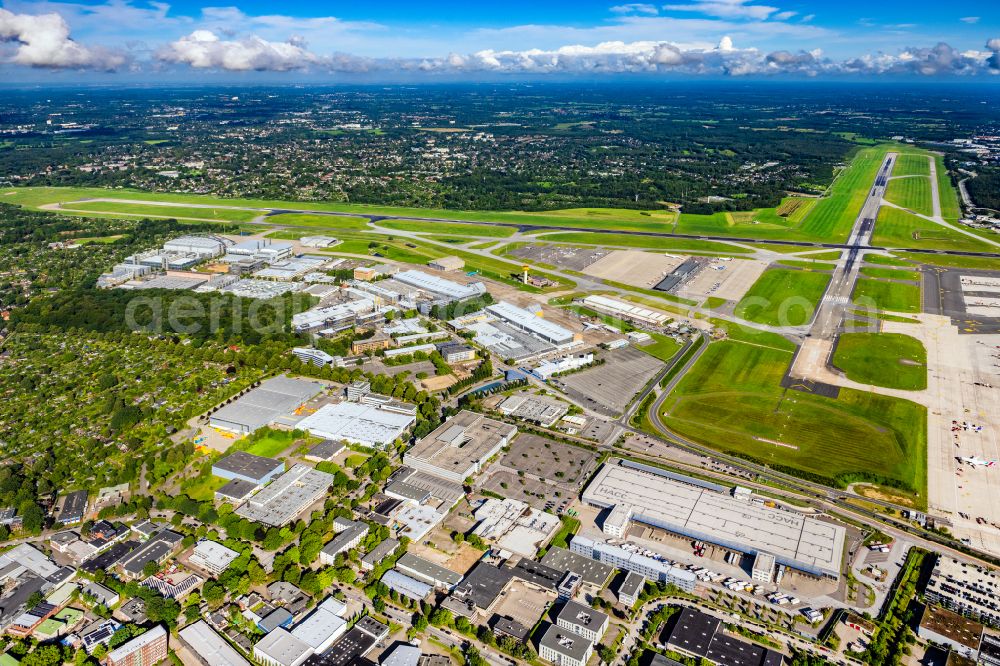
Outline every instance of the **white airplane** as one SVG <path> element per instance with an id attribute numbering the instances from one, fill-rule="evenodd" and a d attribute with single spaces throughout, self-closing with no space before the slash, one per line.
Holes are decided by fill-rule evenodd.
<path id="1" fill-rule="evenodd" d="M 986 460 L 977 456 L 968 456 L 966 457 L 960 457 L 960 461 L 973 467 L 984 467 L 989 468 L 993 467 L 997 464 L 996 461 Z"/>
<path id="2" fill-rule="evenodd" d="M 604 325 L 587 322 L 584 322 L 584 330 L 600 330 L 604 328 Z"/>

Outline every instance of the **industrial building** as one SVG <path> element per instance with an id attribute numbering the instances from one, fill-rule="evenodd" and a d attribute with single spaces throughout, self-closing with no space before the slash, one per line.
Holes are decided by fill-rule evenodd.
<path id="1" fill-rule="evenodd" d="M 196 544 L 190 557 L 189 562 L 215 575 L 221 574 L 233 561 L 239 557 L 239 553 L 223 545 L 211 540 L 203 539 Z"/>
<path id="2" fill-rule="evenodd" d="M 561 524 L 558 517 L 534 508 L 524 502 L 513 499 L 502 499 L 488 498 L 475 510 L 474 515 L 478 523 L 473 533 L 484 539 L 494 542 L 502 549 L 530 558 L 555 534 Z"/>
<path id="3" fill-rule="evenodd" d="M 1000 578 L 995 571 L 973 564 L 961 561 L 946 555 L 938 555 L 932 572 L 925 589 L 925 596 L 928 602 L 969 617 L 994 627 L 1000 627 Z"/>
<path id="4" fill-rule="evenodd" d="M 671 584 L 687 592 L 693 592 L 697 582 L 697 577 L 693 572 L 670 564 L 666 559 L 654 553 L 640 549 L 632 544 L 617 545 L 604 542 L 600 542 L 583 535 L 576 535 L 570 543 L 571 551 L 584 557 L 597 560 L 612 567 L 625 571 L 635 572 L 641 575 L 647 580 L 657 583 Z"/>
<path id="5" fill-rule="evenodd" d="M 418 442 L 404 454 L 404 464 L 414 469 L 432 474 L 459 483 L 481 471 L 484 464 L 510 442 L 517 433 L 517 428 L 470 411 L 462 410 Z"/>
<path id="6" fill-rule="evenodd" d="M 951 651 L 970 659 L 977 659 L 983 634 L 984 628 L 980 622 L 963 616 L 949 610 L 931 605 L 925 606 L 917 627 L 917 634 L 921 639 L 948 647 Z"/>
<path id="7" fill-rule="evenodd" d="M 414 287 L 424 294 L 433 301 L 450 302 L 459 301 L 479 296 L 487 292 L 485 286 L 481 281 L 465 285 L 430 274 L 415 270 L 402 271 L 394 276 L 393 280 Z"/>
<path id="8" fill-rule="evenodd" d="M 512 395 L 506 398 L 497 406 L 497 410 L 506 415 L 537 424 L 543 427 L 551 427 L 568 413 L 568 405 L 554 398 L 524 392 Z"/>
<path id="9" fill-rule="evenodd" d="M 290 633 L 294 637 L 309 645 L 315 653 L 322 653 L 331 647 L 347 630 L 347 621 L 343 616 L 346 611 L 346 605 L 334 597 L 328 597 L 319 604 L 313 612 L 294 626 Z"/>
<path id="10" fill-rule="evenodd" d="M 207 258 L 221 256 L 231 243 L 223 238 L 211 236 L 196 236 L 190 235 L 173 239 L 165 242 L 162 247 L 164 252 L 195 254 Z"/>
<path id="11" fill-rule="evenodd" d="M 441 355 L 445 362 L 450 364 L 472 360 L 476 358 L 476 350 L 469 345 L 462 343 L 454 342 L 438 343 L 436 347 L 437 352 Z"/>
<path id="12" fill-rule="evenodd" d="M 127 578 L 135 579 L 143 576 L 145 565 L 149 562 L 154 562 L 159 565 L 172 555 L 182 542 L 183 536 L 171 530 L 164 529 L 152 536 L 140 547 L 121 558 L 118 562 Z"/>
<path id="13" fill-rule="evenodd" d="M 334 441 L 344 441 L 372 448 L 381 448 L 392 443 L 404 433 L 415 421 L 415 416 L 379 406 L 346 401 L 338 403 L 325 405 L 299 422 L 298 427 L 315 436 Z"/>
<path id="14" fill-rule="evenodd" d="M 572 343 L 576 337 L 573 332 L 559 325 L 545 319 L 534 312 L 514 305 L 508 302 L 503 301 L 487 306 L 486 311 L 512 327 L 532 335 L 553 345 L 560 346 Z"/>
<path id="15" fill-rule="evenodd" d="M 200 661 L 208 666 L 250 666 L 249 662 L 244 658 L 223 638 L 202 619 L 186 626 L 178 632 L 181 639 L 187 647 Z"/>
<path id="16" fill-rule="evenodd" d="M 304 459 L 314 462 L 330 461 L 346 448 L 343 443 L 326 439 L 321 442 L 311 447 L 304 457 Z"/>
<path id="17" fill-rule="evenodd" d="M 366 296 L 331 305 L 317 307 L 292 315 L 291 324 L 293 331 L 299 333 L 315 331 L 319 331 L 325 334 L 335 333 L 358 326 L 381 320 L 383 315 L 377 308 L 375 299 Z"/>
<path id="18" fill-rule="evenodd" d="M 658 312 L 616 299 L 600 295 L 588 295 L 582 300 L 583 305 L 597 312 L 642 325 L 657 327 L 663 326 L 669 321 L 669 317 L 665 314 Z"/>
<path id="19" fill-rule="evenodd" d="M 535 368 L 533 372 L 541 378 L 546 380 L 558 374 L 568 372 L 586 367 L 594 362 L 594 353 L 580 353 L 567 355 L 551 360 L 547 360 Z"/>
<path id="20" fill-rule="evenodd" d="M 387 538 L 379 543 L 369 552 L 361 558 L 360 564 L 363 571 L 370 571 L 374 569 L 377 564 L 387 557 L 393 554 L 400 544 L 398 540 L 394 538 Z"/>
<path id="21" fill-rule="evenodd" d="M 433 590 L 433 586 L 425 582 L 394 569 L 388 571 L 382 576 L 381 580 L 388 588 L 417 602 L 424 601 Z"/>
<path id="22" fill-rule="evenodd" d="M 214 501 L 219 504 L 224 503 L 228 503 L 236 507 L 246 501 L 260 487 L 256 483 L 242 479 L 233 479 L 214 492 Z"/>
<path id="23" fill-rule="evenodd" d="M 428 262 L 428 267 L 443 272 L 458 271 L 463 269 L 465 265 L 464 259 L 454 256 L 445 256 Z"/>
<path id="24" fill-rule="evenodd" d="M 549 567 L 563 571 L 576 573 L 582 578 L 582 582 L 591 587 L 597 589 L 604 588 L 614 571 L 614 566 L 601 562 L 593 557 L 592 544 L 589 550 L 584 550 L 582 554 L 557 546 L 550 547 L 542 559 L 542 563 Z"/>
<path id="25" fill-rule="evenodd" d="M 435 587 L 451 590 L 462 580 L 462 575 L 438 565 L 425 559 L 410 553 L 404 553 L 396 563 L 395 568 L 402 573 Z"/>
<path id="26" fill-rule="evenodd" d="M 62 499 L 59 511 L 57 517 L 57 521 L 65 525 L 70 525 L 82 522 L 86 513 L 88 505 L 88 491 L 84 490 L 78 490 L 66 494 Z"/>
<path id="27" fill-rule="evenodd" d="M 784 660 L 782 653 L 724 634 L 721 620 L 700 611 L 685 607 L 676 614 L 660 640 L 669 648 L 698 659 L 704 659 L 721 666 L 781 666 Z"/>
<path id="28" fill-rule="evenodd" d="M 289 378 L 283 374 L 264 381 L 257 387 L 249 391 L 233 401 L 219 408 L 210 415 L 208 423 L 211 427 L 243 435 L 249 434 L 289 414 L 323 391 L 324 386 L 318 382 Z"/>
<path id="29" fill-rule="evenodd" d="M 266 634 L 263 638 L 254 645 L 253 652 L 254 661 L 265 666 L 300 666 L 315 652 L 308 644 L 292 635 L 287 629 L 279 627 Z"/>
<path id="30" fill-rule="evenodd" d="M 661 469 L 628 461 L 613 461 L 604 465 L 582 494 L 583 501 L 598 508 L 612 509 L 618 505 L 626 505 L 632 520 L 693 539 L 715 544 L 733 551 L 753 555 L 763 551 L 772 554 L 778 563 L 817 577 L 839 578 L 846 534 L 845 527 L 827 521 L 733 496 L 722 486 L 674 474 Z M 620 527 L 616 524 L 611 527 L 616 536 L 621 537 Z"/>
<path id="31" fill-rule="evenodd" d="M 593 643 L 585 638 L 571 633 L 555 625 L 550 625 L 540 639 L 538 649 L 538 654 L 540 658 L 557 666 L 586 666 L 593 652 Z"/>
<path id="32" fill-rule="evenodd" d="M 280 527 L 296 519 L 300 514 L 325 496 L 333 480 L 333 475 L 313 469 L 303 464 L 297 464 L 289 470 L 275 479 L 265 488 L 251 497 L 234 512 L 239 516 L 268 525 Z"/>
<path id="33" fill-rule="evenodd" d="M 284 472 L 285 466 L 283 462 L 275 459 L 258 456 L 242 451 L 237 451 L 220 459 L 213 464 L 212 474 L 225 479 L 240 480 L 259 486 L 264 485 L 280 473 Z"/>
<path id="34" fill-rule="evenodd" d="M 279 260 L 292 255 L 293 244 L 285 241 L 277 241 L 266 238 L 259 239 L 248 239 L 231 246 L 227 250 L 227 257 L 251 257 L 263 259 L 270 262 Z"/>

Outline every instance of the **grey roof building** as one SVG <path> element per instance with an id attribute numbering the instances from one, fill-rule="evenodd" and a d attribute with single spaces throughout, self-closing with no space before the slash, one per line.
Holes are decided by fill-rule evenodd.
<path id="1" fill-rule="evenodd" d="M 66 494 L 63 499 L 62 504 L 57 517 L 57 521 L 67 525 L 79 523 L 83 520 L 88 506 L 88 492 L 85 490 L 78 490 Z"/>
<path id="2" fill-rule="evenodd" d="M 323 385 L 316 382 L 294 379 L 281 375 L 264 381 L 258 386 L 211 414 L 209 424 L 213 427 L 241 434 L 249 434 L 291 412 L 324 390 Z"/>
<path id="3" fill-rule="evenodd" d="M 122 558 L 119 562 L 126 576 L 133 578 L 137 578 L 143 575 L 143 569 L 150 560 L 159 564 L 165 561 L 175 550 L 180 544 L 183 538 L 180 534 L 166 529 L 157 533 L 138 548 Z"/>
<path id="4" fill-rule="evenodd" d="M 242 451 L 237 451 L 220 459 L 213 465 L 212 471 L 213 475 L 228 479 L 239 479 L 259 486 L 269 481 L 276 475 L 284 471 L 285 467 L 283 462 L 269 458 L 258 456 Z"/>
<path id="5" fill-rule="evenodd" d="M 588 661 L 593 651 L 593 643 L 583 637 L 570 633 L 555 625 L 550 625 L 542 636 L 539 642 L 539 657 L 558 666 L 584 666 Z"/>
<path id="6" fill-rule="evenodd" d="M 404 553 L 396 563 L 396 569 L 416 579 L 437 587 L 452 589 L 462 580 L 462 575 L 453 571 L 410 553 Z"/>
<path id="7" fill-rule="evenodd" d="M 689 608 L 682 608 L 680 612 L 675 616 L 675 620 L 663 634 L 662 642 L 672 649 L 699 658 L 704 658 L 714 663 L 727 666 L 781 666 L 784 658 L 780 653 L 724 634 L 721 630 L 722 621 L 708 614 Z"/>
<path id="8" fill-rule="evenodd" d="M 248 499 L 259 487 L 257 483 L 240 478 L 236 478 L 231 480 L 219 489 L 215 491 L 215 500 L 219 502 L 227 502 L 236 506 L 240 505 Z"/>
<path id="9" fill-rule="evenodd" d="M 387 538 L 377 545 L 361 559 L 361 568 L 367 571 L 371 570 L 382 560 L 390 555 L 399 547 L 400 543 L 397 539 L 391 538 Z"/>
<path id="10" fill-rule="evenodd" d="M 541 560 L 543 565 L 566 572 L 572 571 L 580 575 L 585 583 L 598 587 L 604 587 L 614 570 L 612 566 L 576 553 L 562 547 L 552 546 Z"/>

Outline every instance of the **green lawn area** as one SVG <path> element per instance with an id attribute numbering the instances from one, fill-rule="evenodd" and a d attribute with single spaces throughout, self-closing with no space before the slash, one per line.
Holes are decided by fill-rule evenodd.
<path id="1" fill-rule="evenodd" d="M 915 313 L 921 311 L 921 290 L 919 285 L 904 283 L 883 281 L 869 278 L 861 278 L 857 281 L 852 301 L 857 305 L 883 311 Z"/>
<path id="2" fill-rule="evenodd" d="M 885 154 L 889 150 L 888 146 L 859 149 L 855 157 L 839 175 L 831 187 L 828 196 L 820 199 L 807 215 L 799 228 L 803 234 L 810 237 L 831 240 L 846 240 L 871 187 Z"/>
<path id="3" fill-rule="evenodd" d="M 748 321 L 777 326 L 793 326 L 805 324 L 811 321 L 814 311 L 830 280 L 830 274 L 788 269 L 772 268 L 765 271 L 744 296 L 734 311 L 737 316 Z"/>
<path id="4" fill-rule="evenodd" d="M 674 357 L 681 348 L 681 344 L 677 343 L 674 339 L 658 333 L 652 332 L 648 332 L 655 342 L 649 344 L 635 347 L 636 348 L 661 360 L 668 361 Z"/>
<path id="5" fill-rule="evenodd" d="M 819 271 L 832 271 L 836 269 L 836 264 L 810 260 L 800 260 L 782 259 L 778 262 L 783 266 L 796 267 L 804 270 Z"/>
<path id="6" fill-rule="evenodd" d="M 369 228 L 366 218 L 358 217 L 307 214 L 301 213 L 285 213 L 280 215 L 268 216 L 267 221 L 273 224 L 336 230 L 364 230 Z M 311 229 L 306 235 L 316 233 L 316 229 Z"/>
<path id="7" fill-rule="evenodd" d="M 912 267 L 912 262 L 892 256 L 879 255 L 871 253 L 867 253 L 864 257 L 864 262 L 870 264 L 874 264 L 904 267 Z"/>
<path id="8" fill-rule="evenodd" d="M 904 253 L 899 253 L 899 256 L 912 261 L 936 266 L 988 270 L 1000 270 L 1000 258 L 990 257 L 959 256 L 917 253 Z"/>
<path id="9" fill-rule="evenodd" d="M 379 220 L 376 225 L 385 228 L 404 231 L 443 234 L 501 238 L 511 236 L 516 230 L 515 228 L 483 225 L 437 222 L 427 222 L 400 220 Z"/>
<path id="10" fill-rule="evenodd" d="M 186 479 L 182 482 L 180 490 L 182 494 L 185 494 L 192 499 L 203 501 L 213 500 L 216 491 L 230 481 L 227 479 L 216 476 L 210 474 L 201 474 L 191 479 Z"/>
<path id="11" fill-rule="evenodd" d="M 974 238 L 914 215 L 906 211 L 889 207 L 881 207 L 872 237 L 872 245 L 891 247 L 992 252 L 994 248 Z"/>
<path id="12" fill-rule="evenodd" d="M 103 201 L 65 203 L 66 212 L 70 214 L 77 211 L 85 211 L 109 213 L 140 217 L 145 216 L 161 218 L 182 218 L 228 222 L 247 222 L 261 214 L 253 211 L 233 210 L 222 208 L 211 208 L 139 204 Z"/>
<path id="13" fill-rule="evenodd" d="M 923 506 L 926 483 L 926 410 L 915 403 L 842 388 L 838 399 L 780 388 L 780 380 L 791 361 L 793 352 L 734 341 L 713 342 L 667 400 L 663 411 L 665 423 L 678 434 L 729 453 L 756 460 L 779 469 L 836 485 L 865 480 L 900 488 L 915 494 L 914 504 Z"/>
<path id="14" fill-rule="evenodd" d="M 931 194 L 931 183 L 929 177 L 909 176 L 911 177 L 895 178 L 889 181 L 885 197 L 888 201 L 918 213 L 929 216 L 933 214 L 933 210 Z"/>
<path id="15" fill-rule="evenodd" d="M 354 469 L 364 463 L 368 458 L 367 454 L 359 453 L 353 453 L 345 458 L 344 466 L 350 469 Z"/>
<path id="16" fill-rule="evenodd" d="M 868 277 L 909 281 L 920 281 L 920 271 L 910 270 L 904 270 L 871 266 L 863 266 L 860 270 L 861 274 Z"/>
<path id="17" fill-rule="evenodd" d="M 254 455 L 271 458 L 276 457 L 291 446 L 295 441 L 290 432 L 282 431 L 272 431 L 259 439 L 248 444 L 244 441 L 236 443 L 237 450 L 241 450 Z"/>
<path id="18" fill-rule="evenodd" d="M 930 176 L 930 169 L 928 157 L 922 154 L 904 153 L 899 156 L 895 164 L 892 172 L 892 176 Z"/>
<path id="19" fill-rule="evenodd" d="M 910 336 L 894 333 L 846 333 L 839 336 L 833 362 L 834 366 L 844 371 L 848 378 L 861 383 L 906 390 L 923 390 L 927 387 L 926 350 L 920 341 Z"/>
<path id="20" fill-rule="evenodd" d="M 957 222 L 961 215 L 958 194 L 955 187 L 952 185 L 950 177 L 944 165 L 943 157 L 935 154 L 934 158 L 936 166 L 936 171 L 940 196 L 941 214 L 945 220 L 953 223 Z"/>
<path id="21" fill-rule="evenodd" d="M 83 245 L 95 243 L 98 244 L 106 244 L 113 243 L 125 236 L 122 234 L 114 234 L 114 235 L 95 237 L 84 237 L 72 239 L 72 242 Z"/>

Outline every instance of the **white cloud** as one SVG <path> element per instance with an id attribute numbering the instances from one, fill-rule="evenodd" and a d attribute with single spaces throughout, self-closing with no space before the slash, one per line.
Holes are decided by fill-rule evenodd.
<path id="1" fill-rule="evenodd" d="M 219 69 L 229 71 L 287 71 L 306 68 L 311 65 L 325 64 L 327 60 L 309 51 L 301 41 L 294 38 L 284 42 L 267 41 L 255 35 L 235 40 L 224 40 L 211 30 L 197 30 L 171 43 L 157 51 L 156 58 L 165 62 L 186 64 L 199 69 Z"/>
<path id="2" fill-rule="evenodd" d="M 0 7 L 0 43 L 13 43 L 13 51 L 8 60 L 15 64 L 38 68 L 115 70 L 125 64 L 127 59 L 124 55 L 101 47 L 87 47 L 71 39 L 69 26 L 59 13 L 31 14 L 17 14 Z"/>
<path id="3" fill-rule="evenodd" d="M 775 7 L 763 5 L 755 5 L 747 4 L 752 0 L 697 0 L 689 4 L 675 4 L 665 5 L 664 9 L 671 11 L 694 12 L 718 18 L 731 19 L 741 19 L 764 20 L 779 10 Z"/>
<path id="4" fill-rule="evenodd" d="M 610 7 L 610 11 L 617 14 L 631 14 L 654 15 L 658 15 L 658 10 L 655 5 L 644 3 L 629 3 L 627 4 L 618 5 Z"/>
<path id="5" fill-rule="evenodd" d="M 966 16 L 968 17 L 963 17 L 959 19 L 962 22 L 969 24 L 977 24 L 980 20 L 980 16 Z"/>

